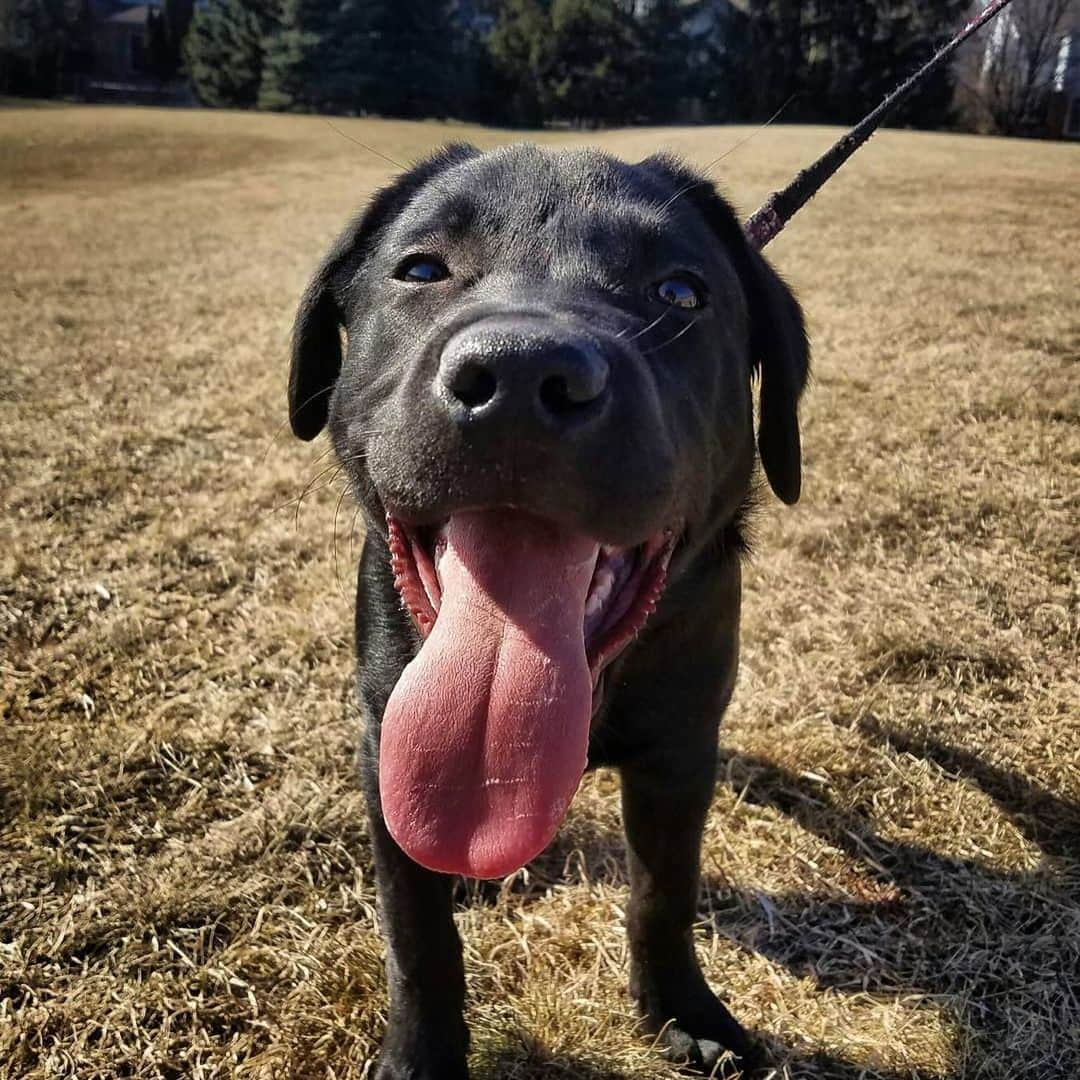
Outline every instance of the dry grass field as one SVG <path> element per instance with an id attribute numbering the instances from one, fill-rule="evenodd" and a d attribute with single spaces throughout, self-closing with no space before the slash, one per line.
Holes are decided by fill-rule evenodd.
<path id="1" fill-rule="evenodd" d="M 358 545 L 351 506 L 323 471 L 325 445 L 295 445 L 283 424 L 287 340 L 295 299 L 324 244 L 392 168 L 351 139 L 405 161 L 450 138 L 497 144 L 509 134 L 444 126 L 206 113 L 68 108 L 0 109 L 0 1076 L 7 1078 L 364 1078 L 382 1026 L 385 989 L 361 799 L 352 777 L 351 590 Z M 817 371 L 804 411 L 805 487 L 799 507 L 762 506 L 746 583 L 743 670 L 724 734 L 696 939 L 709 979 L 772 1048 L 780 1078 L 1066 1080 L 1080 1076 L 1080 427 L 1080 147 L 889 132 L 878 136 L 769 250 L 806 303 Z M 614 776 L 590 776 L 555 847 L 502 886 L 463 888 L 459 918 L 466 945 L 476 1077 L 659 1079 L 679 1076 L 635 1030 L 625 986 L 625 879 Z M 746 211 L 832 140 L 835 131 L 778 127 L 756 136 L 715 168 L 724 187 Z M 704 165 L 748 134 L 738 128 L 616 131 L 591 138 L 628 158 L 669 147 Z"/>

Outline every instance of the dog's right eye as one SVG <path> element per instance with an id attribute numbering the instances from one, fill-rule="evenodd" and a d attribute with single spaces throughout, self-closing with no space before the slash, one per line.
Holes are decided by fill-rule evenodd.
<path id="1" fill-rule="evenodd" d="M 411 256 L 401 263 L 395 272 L 395 277 L 400 280 L 416 284 L 430 284 L 446 279 L 449 275 L 449 271 L 442 261 L 430 256 Z"/>

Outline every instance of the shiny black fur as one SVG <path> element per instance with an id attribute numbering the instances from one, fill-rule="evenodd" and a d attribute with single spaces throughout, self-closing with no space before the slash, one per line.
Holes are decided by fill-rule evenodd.
<path id="1" fill-rule="evenodd" d="M 365 718 L 363 782 L 369 805 L 390 987 L 390 1018 L 375 1076 L 381 1080 L 446 1080 L 467 1075 L 462 954 L 451 916 L 452 880 L 411 863 L 389 836 L 381 815 L 377 776 L 379 725 L 391 690 L 421 642 L 392 585 L 384 519 L 387 510 L 415 525 L 433 524 L 458 509 L 509 503 L 617 544 L 636 544 L 676 520 L 682 531 L 663 600 L 637 640 L 607 669 L 590 744 L 590 764 L 620 769 L 631 888 L 628 916 L 631 990 L 651 1031 L 662 1030 L 672 1053 L 709 1072 L 726 1049 L 752 1067 L 755 1045 L 708 987 L 696 963 L 690 934 L 698 895 L 700 842 L 714 786 L 717 728 L 732 691 L 737 667 L 742 516 L 752 494 L 755 455 L 751 382 L 761 376 L 758 452 L 771 488 L 787 503 L 798 499 L 801 477 L 797 405 L 808 375 L 808 348 L 800 310 L 792 294 L 745 238 L 733 211 L 706 180 L 665 156 L 630 165 L 596 152 L 554 153 L 523 145 L 485 154 L 459 145 L 434 155 L 379 193 L 328 253 L 300 303 L 288 400 L 295 434 L 310 440 L 326 425 L 365 513 L 367 532 L 359 573 L 356 629 L 360 695 Z M 568 418 L 510 416 L 481 425 L 456 413 L 439 386 L 448 344 L 485 327 L 527 325 L 574 348 L 600 351 L 612 374 L 602 407 Z M 709 302 L 700 312 L 666 311 L 653 289 L 658 279 L 691 269 L 706 287 Z M 400 281 L 400 260 L 419 251 L 437 253 L 452 270 L 448 282 L 417 286 Z M 542 363 L 532 330 L 527 352 L 497 362 Z"/>

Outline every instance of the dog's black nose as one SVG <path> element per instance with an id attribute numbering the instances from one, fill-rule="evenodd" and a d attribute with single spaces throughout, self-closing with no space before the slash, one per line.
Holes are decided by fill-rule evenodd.
<path id="1" fill-rule="evenodd" d="M 473 421 L 488 417 L 519 421 L 538 420 L 557 428 L 572 426 L 575 422 L 599 413 L 608 394 L 609 364 L 597 346 L 588 339 L 545 324 L 510 324 L 494 320 L 467 327 L 453 336 L 443 349 L 437 379 L 443 395 L 460 419 Z"/>

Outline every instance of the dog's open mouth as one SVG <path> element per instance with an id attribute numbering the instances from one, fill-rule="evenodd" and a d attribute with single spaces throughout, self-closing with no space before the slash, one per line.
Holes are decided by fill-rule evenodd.
<path id="1" fill-rule="evenodd" d="M 438 528 L 410 528 L 389 517 L 389 542 L 396 587 L 425 640 L 418 656 L 407 665 L 384 711 L 380 751 L 380 791 L 387 827 L 408 856 L 433 870 L 498 878 L 518 868 L 546 847 L 566 811 L 585 770 L 596 686 L 604 668 L 641 628 L 659 600 L 676 536 L 668 529 L 635 548 L 615 548 L 519 511 L 497 509 L 456 514 Z"/>
<path id="2" fill-rule="evenodd" d="M 597 545 L 595 562 L 585 605 L 582 630 L 589 666 L 595 683 L 603 669 L 642 628 L 661 596 L 675 539 L 673 530 L 667 529 L 634 548 Z M 388 535 L 395 585 L 417 628 L 426 639 L 438 618 L 443 590 L 438 570 L 447 547 L 448 521 L 440 526 L 410 528 L 388 514 Z"/>

